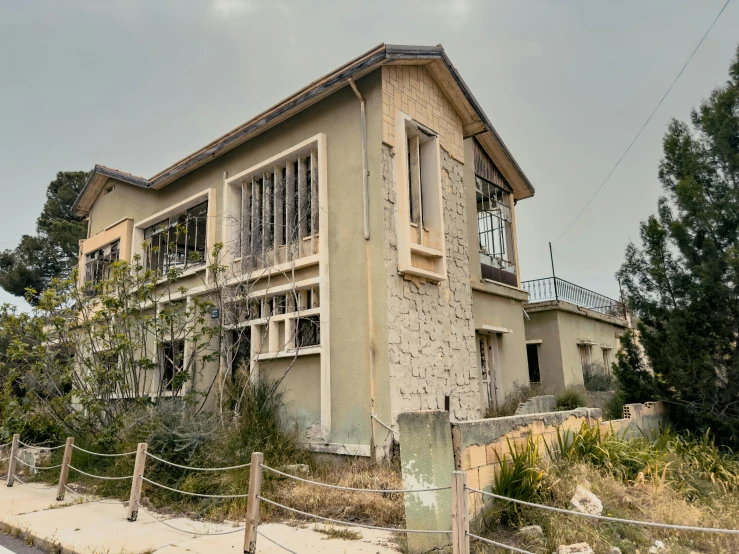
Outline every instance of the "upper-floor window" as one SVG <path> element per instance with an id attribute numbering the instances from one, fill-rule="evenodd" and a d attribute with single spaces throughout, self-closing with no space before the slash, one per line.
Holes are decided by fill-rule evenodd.
<path id="1" fill-rule="evenodd" d="M 400 273 L 437 282 L 446 280 L 446 255 L 444 231 L 444 213 L 442 187 L 441 154 L 438 134 L 401 112 L 396 113 L 396 202 L 398 250 L 398 268 Z"/>
<path id="2" fill-rule="evenodd" d="M 512 254 L 512 226 L 510 206 L 510 193 L 500 188 L 480 177 L 476 176 L 475 182 L 476 188 L 477 213 L 479 245 L 482 263 L 508 271 L 515 272 L 515 266 Z"/>
<path id="3" fill-rule="evenodd" d="M 478 238 L 482 278 L 488 279 L 518 287 L 518 279 L 516 274 L 513 219 L 512 214 L 512 204 L 513 200 L 512 189 L 503 175 L 479 142 L 473 140 Z"/>
<path id="4" fill-rule="evenodd" d="M 144 229 L 144 239 L 149 245 L 145 256 L 147 269 L 165 273 L 172 269 L 182 269 L 203 264 L 205 264 L 208 203 L 207 201 L 164 219 Z"/>
<path id="5" fill-rule="evenodd" d="M 85 268 L 85 284 L 89 284 L 94 285 L 110 278 L 112 264 L 119 259 L 119 240 L 115 240 L 107 245 L 86 255 Z"/>

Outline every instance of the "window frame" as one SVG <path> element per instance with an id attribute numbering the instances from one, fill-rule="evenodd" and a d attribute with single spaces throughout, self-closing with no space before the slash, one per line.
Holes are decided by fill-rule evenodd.
<path id="1" fill-rule="evenodd" d="M 216 189 L 212 187 L 203 190 L 144 219 L 134 224 L 132 241 L 134 249 L 133 255 L 140 255 L 143 266 L 146 267 L 147 255 L 147 250 L 144 246 L 145 230 L 177 214 L 182 213 L 207 201 L 205 236 L 205 262 L 190 266 L 183 270 L 181 277 L 202 271 L 206 271 L 206 280 L 208 269 L 208 258 L 215 242 L 215 227 L 213 214 L 216 208 Z"/>
<path id="2" fill-rule="evenodd" d="M 441 146 L 438 133 L 415 120 L 398 109 L 396 117 L 395 164 L 395 214 L 398 255 L 398 269 L 401 274 L 419 277 L 438 283 L 447 279 L 441 160 Z M 415 223 L 411 214 L 412 205 L 411 190 L 414 181 L 409 146 L 418 143 L 418 194 L 415 194 L 419 216 Z"/>

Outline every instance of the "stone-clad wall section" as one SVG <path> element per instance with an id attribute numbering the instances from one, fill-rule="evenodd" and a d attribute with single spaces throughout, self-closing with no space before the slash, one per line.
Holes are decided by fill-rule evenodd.
<path id="1" fill-rule="evenodd" d="M 445 396 L 450 396 L 450 410 L 452 419 L 457 421 L 477 418 L 480 414 L 480 397 L 476 363 L 469 268 L 466 207 L 463 183 L 463 166 L 441 148 L 441 165 L 447 262 L 447 279 L 439 284 L 407 280 L 398 273 L 398 261 L 395 207 L 394 161 L 391 149 L 383 144 L 382 159 L 385 232 L 385 262 L 387 281 L 390 392 L 393 423 L 401 412 L 420 410 L 445 410 Z"/>
<path id="2" fill-rule="evenodd" d="M 423 66 L 407 65 L 382 66 L 383 117 L 383 142 L 392 147 L 395 143 L 395 118 L 396 110 L 401 110 L 420 123 L 439 133 L 441 146 L 457 161 L 464 163 L 463 126 L 462 121 L 429 73 Z"/>

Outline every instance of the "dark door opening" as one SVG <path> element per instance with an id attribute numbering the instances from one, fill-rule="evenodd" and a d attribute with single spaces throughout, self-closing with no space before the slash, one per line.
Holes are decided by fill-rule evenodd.
<path id="1" fill-rule="evenodd" d="M 539 344 L 527 344 L 527 352 L 529 376 L 530 383 L 540 383 L 539 351 Z"/>

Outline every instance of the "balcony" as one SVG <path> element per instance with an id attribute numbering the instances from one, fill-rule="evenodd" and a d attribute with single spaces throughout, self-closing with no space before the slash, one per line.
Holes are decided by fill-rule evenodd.
<path id="1" fill-rule="evenodd" d="M 529 304 L 548 301 L 564 301 L 602 314 L 620 319 L 626 320 L 626 310 L 623 303 L 559 278 L 548 277 L 546 278 L 523 281 L 520 287 L 529 293 Z"/>

